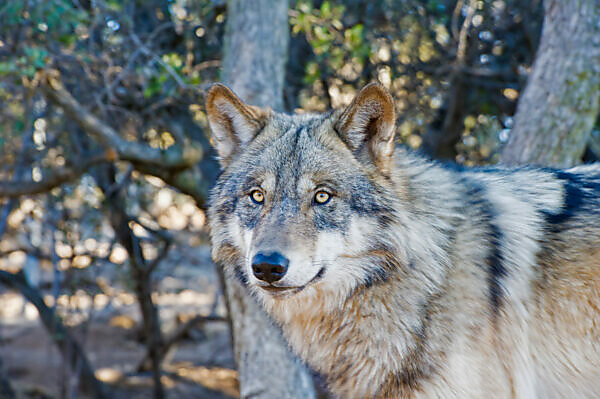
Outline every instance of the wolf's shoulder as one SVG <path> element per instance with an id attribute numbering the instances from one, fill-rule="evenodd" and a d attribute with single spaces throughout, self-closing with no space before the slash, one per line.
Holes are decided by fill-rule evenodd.
<path id="1" fill-rule="evenodd" d="M 600 217 L 600 163 L 583 165 L 567 169 L 560 169 L 528 165 L 518 166 L 496 165 L 477 167 L 470 167 L 430 160 L 420 154 L 406 151 L 398 166 L 412 170 L 410 174 L 419 183 L 426 183 L 434 191 L 443 190 L 447 193 L 451 190 L 463 196 L 462 201 L 469 202 L 471 196 L 475 195 L 494 204 L 519 207 L 531 205 L 538 212 L 545 215 L 550 222 L 562 222 L 573 219 L 580 219 L 574 216 Z"/>
<path id="2" fill-rule="evenodd" d="M 595 162 L 597 163 L 583 165 L 579 165 L 566 170 L 567 173 L 581 174 L 593 179 L 600 179 L 600 162 Z"/>

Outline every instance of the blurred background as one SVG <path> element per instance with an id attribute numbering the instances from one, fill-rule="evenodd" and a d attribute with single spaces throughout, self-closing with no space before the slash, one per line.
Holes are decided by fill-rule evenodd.
<path id="1" fill-rule="evenodd" d="M 323 111 L 347 105 L 362 86 L 377 79 L 391 91 L 397 103 L 397 142 L 434 158 L 469 166 L 498 163 L 514 129 L 516 109 L 532 70 L 549 6 L 540 0 L 379 0 L 285 1 L 157 0 L 1 0 L 0 13 L 0 397 L 13 398 L 164 398 L 227 398 L 240 396 L 240 379 L 236 366 L 226 302 L 215 266 L 211 262 L 205 212 L 207 193 L 220 171 L 211 148 L 203 97 L 211 83 L 224 80 L 236 89 L 233 63 L 245 51 L 263 53 L 253 38 L 271 35 L 284 50 L 276 59 L 275 95 L 253 102 L 287 112 Z M 576 153 L 566 164 L 598 160 L 600 143 L 598 121 L 598 66 L 585 75 L 572 74 L 571 85 L 589 90 L 586 100 L 569 109 L 587 115 Z M 282 7 L 283 25 L 278 29 L 261 6 L 275 12 Z M 236 90 L 251 102 L 251 92 L 266 83 L 257 72 L 255 89 Z M 257 17 L 267 29 L 257 33 L 247 23 Z M 598 35 L 588 46 L 598 62 Z M 235 37 L 247 37 L 250 41 L 240 44 Z M 315 397 L 312 392 L 297 397 Z"/>

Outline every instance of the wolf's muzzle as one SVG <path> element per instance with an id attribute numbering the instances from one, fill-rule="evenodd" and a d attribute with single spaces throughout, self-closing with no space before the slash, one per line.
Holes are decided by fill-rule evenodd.
<path id="1" fill-rule="evenodd" d="M 270 283 L 277 281 L 283 278 L 287 271 L 289 263 L 289 260 L 281 254 L 277 252 L 265 253 L 260 252 L 254 256 L 252 260 L 252 268 L 254 276 L 258 279 Z"/>

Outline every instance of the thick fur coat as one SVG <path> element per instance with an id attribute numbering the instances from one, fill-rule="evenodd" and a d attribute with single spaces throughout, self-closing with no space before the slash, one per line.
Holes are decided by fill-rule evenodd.
<path id="1" fill-rule="evenodd" d="M 466 169 L 445 166 L 394 146 L 394 105 L 391 96 L 379 84 L 366 86 L 347 109 L 320 115 L 285 115 L 245 105 L 226 86 L 214 85 L 207 98 L 207 112 L 223 171 L 213 191 L 209 213 L 214 260 L 226 270 L 228 278 L 239 278 L 258 298 L 298 355 L 326 379 L 331 390 L 341 398 L 594 398 L 600 396 L 600 166 L 584 166 L 563 171 L 531 167 Z"/>

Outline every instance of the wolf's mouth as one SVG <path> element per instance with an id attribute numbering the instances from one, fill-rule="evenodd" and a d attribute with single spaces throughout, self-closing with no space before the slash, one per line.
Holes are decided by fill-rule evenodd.
<path id="1" fill-rule="evenodd" d="M 325 272 L 325 267 L 322 267 L 316 275 L 307 283 L 301 286 L 277 286 L 270 284 L 266 285 L 259 284 L 258 286 L 262 289 L 269 292 L 273 295 L 277 296 L 287 294 L 288 296 L 297 294 L 298 293 L 308 286 L 314 283 L 322 278 Z"/>
<path id="2" fill-rule="evenodd" d="M 268 292 L 271 296 L 276 297 L 289 297 L 294 295 L 298 293 L 303 290 L 306 286 L 301 286 L 295 287 L 297 286 L 287 287 L 281 287 L 270 285 L 259 285 L 260 288 Z"/>
<path id="3" fill-rule="evenodd" d="M 268 291 L 277 292 L 284 292 L 292 290 L 300 290 L 304 288 L 304 286 L 296 287 L 281 287 L 270 285 L 260 285 L 261 288 Z"/>

